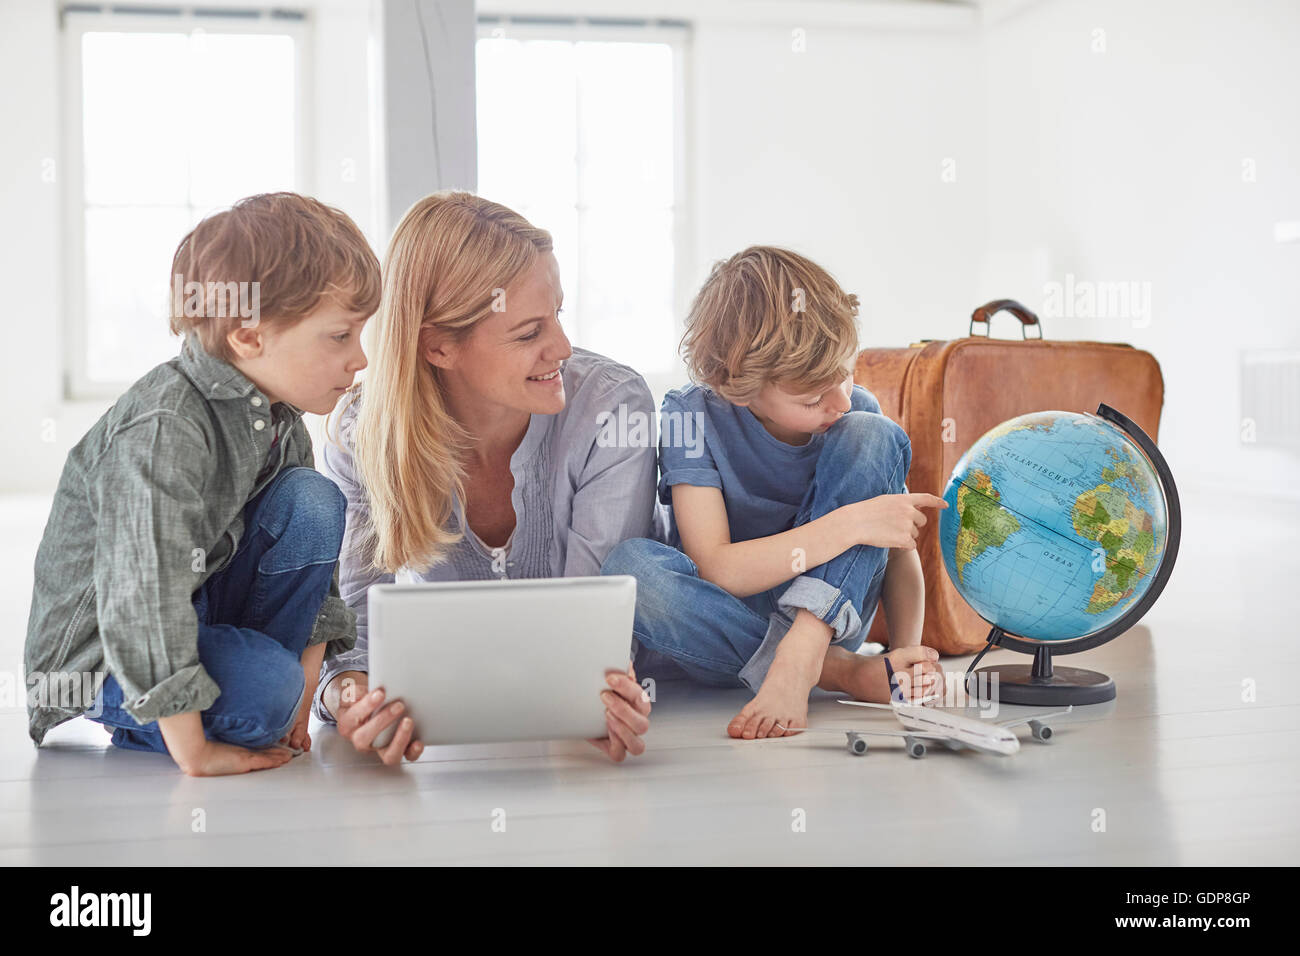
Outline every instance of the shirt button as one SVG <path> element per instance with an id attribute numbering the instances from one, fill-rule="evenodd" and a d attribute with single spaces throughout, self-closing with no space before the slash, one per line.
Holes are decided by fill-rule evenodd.
<path id="1" fill-rule="evenodd" d="M 260 431 L 265 428 L 265 421 L 260 419 L 254 420 L 253 426 L 255 430 Z"/>
<path id="2" fill-rule="evenodd" d="M 251 400 L 251 405 L 254 407 L 259 407 L 263 404 L 262 400 L 260 396 L 253 396 Z"/>

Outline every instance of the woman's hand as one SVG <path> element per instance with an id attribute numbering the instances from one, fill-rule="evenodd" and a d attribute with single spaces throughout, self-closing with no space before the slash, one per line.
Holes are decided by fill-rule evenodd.
<path id="1" fill-rule="evenodd" d="M 335 714 L 339 733 L 351 741 L 356 751 L 377 753 L 384 764 L 399 765 L 404 756 L 409 761 L 417 760 L 423 750 L 423 743 L 413 737 L 414 732 L 413 721 L 404 715 L 404 705 L 398 699 L 384 705 L 384 693 L 381 688 L 369 692 L 367 674 L 349 674 L 350 682 L 346 683 L 339 693 L 339 703 Z M 376 750 L 372 744 L 380 732 L 399 721 L 388 746 Z"/>
<path id="2" fill-rule="evenodd" d="M 639 755 L 645 751 L 645 745 L 641 737 L 649 728 L 650 701 L 636 679 L 634 668 L 630 665 L 627 674 L 611 671 L 605 676 L 610 689 L 601 691 L 600 697 L 606 708 L 607 737 L 588 741 L 615 762 L 621 762 L 628 753 Z"/>

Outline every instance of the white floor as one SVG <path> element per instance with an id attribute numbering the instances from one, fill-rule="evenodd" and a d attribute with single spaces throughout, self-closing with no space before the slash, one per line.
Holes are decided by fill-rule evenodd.
<path id="1" fill-rule="evenodd" d="M 238 777 L 190 780 L 165 757 L 112 750 L 99 726 L 78 719 L 56 730 L 38 752 L 26 736 L 26 716 L 11 698 L 0 707 L 0 864 L 698 863 L 1295 865 L 1300 862 L 1300 706 L 1287 688 L 1300 660 L 1296 623 L 1300 506 L 1273 502 L 1242 504 L 1209 496 L 1186 499 L 1183 551 L 1169 589 L 1143 623 L 1109 646 L 1061 662 L 1106 671 L 1119 685 L 1118 700 L 1054 720 L 1055 740 L 1040 745 L 1021 727 L 1022 751 L 1008 758 L 938 749 L 919 761 L 907 758 L 896 741 L 883 741 L 857 759 L 831 734 L 763 741 L 730 741 L 723 728 L 746 694 L 660 682 L 646 755 L 617 767 L 583 744 L 531 744 L 429 749 L 417 765 L 388 769 L 355 752 L 331 731 L 316 728 L 314 751 L 281 769 Z M 0 499 L 0 676 L 19 688 L 33 555 L 49 501 Z M 826 695 L 812 703 L 812 724 L 891 723 L 889 715 L 846 711 Z M 981 663 L 1024 662 L 1027 658 L 998 650 Z M 1255 681 L 1256 700 L 1242 701 L 1246 680 Z M 966 657 L 946 660 L 949 670 L 965 669 Z"/>

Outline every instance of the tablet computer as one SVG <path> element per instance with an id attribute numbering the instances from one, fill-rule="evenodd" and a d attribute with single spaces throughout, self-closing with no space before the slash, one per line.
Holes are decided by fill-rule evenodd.
<path id="1" fill-rule="evenodd" d="M 628 671 L 637 585 L 634 576 L 613 576 L 374 585 L 368 589 L 369 687 L 384 689 L 386 702 L 401 698 L 415 725 L 414 735 L 428 745 L 506 741 L 606 737 L 605 708 L 599 697 L 608 671 Z M 380 749 L 391 740 L 396 724 L 382 731 L 373 744 Z"/>

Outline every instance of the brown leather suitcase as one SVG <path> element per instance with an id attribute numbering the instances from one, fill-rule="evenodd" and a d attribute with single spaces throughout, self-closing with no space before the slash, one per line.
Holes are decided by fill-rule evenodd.
<path id="1" fill-rule="evenodd" d="M 1044 341 L 1038 317 L 1014 300 L 995 300 L 973 311 L 968 337 L 949 341 L 924 340 L 907 348 L 863 350 L 858 357 L 854 380 L 877 396 L 883 413 L 900 424 L 911 438 L 912 462 L 907 482 L 909 491 L 942 495 L 955 464 L 970 446 L 995 425 L 1030 411 L 1057 410 L 1094 413 L 1101 402 L 1127 415 L 1156 442 L 1163 397 L 1163 378 L 1156 358 L 1127 344 L 1073 341 Z M 925 611 L 922 642 L 944 654 L 971 654 L 984 646 L 990 627 L 957 593 L 944 566 L 939 544 L 937 511 L 931 511 L 917 543 L 925 577 Z M 1004 310 L 1020 319 L 1023 340 L 999 340 L 988 337 L 989 319 Z M 867 640 L 888 645 L 888 635 L 883 608 L 877 612 Z M 984 335 L 975 335 L 977 324 L 984 324 Z"/>

